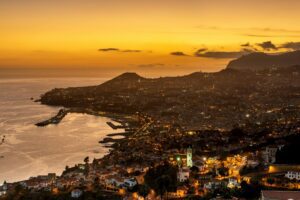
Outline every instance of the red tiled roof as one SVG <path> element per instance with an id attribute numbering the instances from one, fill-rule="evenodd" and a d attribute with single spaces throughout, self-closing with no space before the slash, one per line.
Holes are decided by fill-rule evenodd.
<path id="1" fill-rule="evenodd" d="M 300 191 L 262 191 L 262 194 L 264 198 L 275 200 L 300 200 Z"/>

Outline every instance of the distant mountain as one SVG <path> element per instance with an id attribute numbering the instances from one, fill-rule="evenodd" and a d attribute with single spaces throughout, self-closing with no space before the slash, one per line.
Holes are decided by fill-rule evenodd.
<path id="1" fill-rule="evenodd" d="M 278 116 L 283 116 L 295 118 L 300 117 L 299 106 L 300 72 L 299 64 L 291 67 L 279 68 L 276 70 L 261 70 L 257 72 L 233 69 L 231 68 L 223 70 L 219 72 L 211 73 L 196 72 L 188 75 L 176 77 L 148 78 L 142 77 L 135 73 L 124 73 L 100 85 L 84 87 L 61 88 L 54 89 L 46 93 L 41 96 L 41 103 L 49 105 L 62 106 L 66 108 L 75 108 L 92 110 L 96 112 L 105 112 L 121 114 L 133 114 L 137 112 L 146 114 L 163 121 L 173 121 L 185 127 L 189 127 L 195 129 L 201 128 L 205 129 L 210 127 L 226 129 L 232 128 L 234 124 L 245 124 L 252 121 L 262 123 L 266 120 L 278 120 Z M 292 111 L 286 112 L 285 107 L 294 106 Z M 271 116 L 270 111 L 277 113 Z"/>
<path id="2" fill-rule="evenodd" d="M 255 53 L 249 54 L 232 61 L 228 64 L 227 68 L 232 69 L 247 70 L 251 70 L 255 71 L 260 70 L 276 67 L 277 68 L 287 67 L 295 65 L 300 65 L 300 51 L 293 51 L 295 52 L 291 52 L 279 54 L 275 55 L 276 54 Z"/>
<path id="3" fill-rule="evenodd" d="M 118 76 L 111 80 L 116 80 L 120 81 L 123 80 L 130 81 L 134 81 L 142 79 L 145 79 L 136 73 L 132 72 L 127 72 L 125 73 L 124 73 Z"/>

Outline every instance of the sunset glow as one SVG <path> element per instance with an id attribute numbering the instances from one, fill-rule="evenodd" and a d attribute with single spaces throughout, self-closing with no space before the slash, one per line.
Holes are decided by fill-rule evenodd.
<path id="1" fill-rule="evenodd" d="M 46 1 L 29 0 L 25 1 L 15 0 L 6 0 L 0 2 L 0 67 L 11 70 L 17 68 L 44 69 L 55 68 L 82 69 L 86 68 L 99 69 L 108 72 L 117 73 L 129 70 L 152 76 L 169 73 L 176 74 L 188 73 L 195 71 L 217 71 L 224 68 L 234 56 L 194 56 L 195 52 L 200 49 L 205 49 L 205 52 L 238 52 L 245 48 L 252 51 L 275 52 L 289 51 L 294 49 L 279 48 L 286 43 L 300 41 L 300 15 L 298 11 L 300 2 L 295 0 L 277 1 L 268 0 L 264 1 L 254 0 L 249 1 L 231 0 L 227 1 L 219 0 L 206 1 L 202 0 L 192 0 L 178 1 L 166 0 L 162 1 L 130 0 L 125 1 L 117 0 L 104 1 L 100 0 L 78 1 L 80 0 Z M 259 44 L 269 41 L 278 48 L 262 48 Z M 171 55 L 172 52 L 181 52 L 182 54 Z M 115 50 L 102 51 L 98 49 L 111 49 Z"/>

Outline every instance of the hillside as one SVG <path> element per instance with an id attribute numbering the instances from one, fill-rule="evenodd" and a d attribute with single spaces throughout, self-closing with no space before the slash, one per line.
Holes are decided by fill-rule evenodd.
<path id="1" fill-rule="evenodd" d="M 58 89 L 54 89 L 41 96 L 41 103 L 49 105 L 57 105 L 69 108 L 86 108 L 98 111 L 102 111 L 115 113 L 132 114 L 138 112 L 147 114 L 161 120 L 170 121 L 175 121 L 181 125 L 196 128 L 230 128 L 236 124 L 243 124 L 256 122 L 261 123 L 272 120 L 281 120 L 292 117 L 299 117 L 300 95 L 300 81 L 299 77 L 300 71 L 299 65 L 275 70 L 263 70 L 259 72 L 240 71 L 232 69 L 228 69 L 215 73 L 205 73 L 197 72 L 189 75 L 178 77 L 170 77 L 151 79 L 144 78 L 134 73 L 126 73 L 119 76 L 98 86 Z"/>
<path id="2" fill-rule="evenodd" d="M 287 67 L 295 65 L 300 65 L 300 51 L 293 51 L 295 52 L 291 52 L 275 55 L 276 54 L 255 53 L 249 54 L 232 61 L 228 64 L 227 68 L 231 69 L 246 70 L 255 70 L 253 71 L 260 70 L 274 68 L 278 68 Z"/>

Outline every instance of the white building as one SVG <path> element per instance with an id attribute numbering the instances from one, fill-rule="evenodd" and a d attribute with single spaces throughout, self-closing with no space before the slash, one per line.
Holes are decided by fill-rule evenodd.
<path id="1" fill-rule="evenodd" d="M 296 180 L 300 180 L 300 171 L 288 171 L 285 175 L 285 177 L 291 180 L 296 179 Z"/>
<path id="2" fill-rule="evenodd" d="M 253 160 L 247 160 L 247 165 L 248 167 L 252 167 L 253 168 L 258 166 L 259 165 L 259 161 Z"/>
<path id="3" fill-rule="evenodd" d="M 73 191 L 72 189 L 71 196 L 73 198 L 78 198 L 84 193 L 82 191 L 78 189 L 74 189 Z"/>
<path id="4" fill-rule="evenodd" d="M 266 149 L 263 153 L 263 158 L 266 164 L 275 163 L 276 159 L 276 155 L 278 148 L 273 146 L 271 147 L 266 147 Z"/>
<path id="5" fill-rule="evenodd" d="M 232 188 L 240 187 L 240 184 L 239 184 L 237 179 L 235 178 L 229 178 L 228 181 L 227 187 Z"/>
<path id="6" fill-rule="evenodd" d="M 220 188 L 223 184 L 224 186 L 224 182 L 220 181 L 210 181 L 212 182 L 208 182 L 204 184 L 204 189 L 208 189 L 208 190 Z"/>
<path id="7" fill-rule="evenodd" d="M 192 153 L 192 148 L 189 147 L 187 150 L 187 167 L 192 167 L 193 166 Z"/>
<path id="8" fill-rule="evenodd" d="M 125 179 L 124 182 L 125 187 L 130 188 L 135 187 L 133 186 L 137 185 L 137 182 L 135 178 L 131 178 L 129 179 Z"/>
<path id="9" fill-rule="evenodd" d="M 113 177 L 108 177 L 105 181 L 106 185 L 114 186 L 120 188 L 124 186 L 124 178 L 119 177 L 115 176 Z"/>
<path id="10" fill-rule="evenodd" d="M 188 180 L 190 175 L 190 173 L 189 169 L 185 168 L 180 168 L 177 174 L 177 180 L 180 182 L 184 182 Z"/>
<path id="11" fill-rule="evenodd" d="M 5 182 L 1 187 L 0 185 L 0 197 L 6 194 L 7 188 L 7 186 Z"/>

